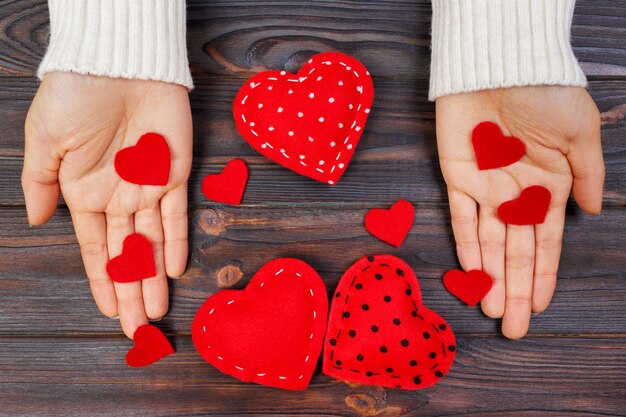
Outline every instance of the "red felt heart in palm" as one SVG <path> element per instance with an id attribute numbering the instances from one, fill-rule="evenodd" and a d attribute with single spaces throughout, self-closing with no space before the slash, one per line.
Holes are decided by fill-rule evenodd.
<path id="1" fill-rule="evenodd" d="M 248 169 L 244 161 L 240 159 L 234 159 L 227 164 L 221 173 L 217 174 L 212 174 L 205 177 L 202 183 L 202 190 L 207 199 L 218 202 L 235 205 L 240 205 L 248 179 Z"/>
<path id="2" fill-rule="evenodd" d="M 122 254 L 109 260 L 106 267 L 107 272 L 112 280 L 116 282 L 123 283 L 132 282 L 156 276 L 156 272 L 153 248 L 151 242 L 141 234 L 134 233 L 124 238 Z"/>
<path id="3" fill-rule="evenodd" d="M 164 138 L 160 134 L 154 133 L 147 133 L 142 135 L 136 145 L 122 149 L 116 154 L 114 164 L 116 171 L 121 178 L 131 183 L 142 185 L 157 185 L 161 186 L 167 184 L 169 177 L 171 158 L 169 146 Z"/>
<path id="4" fill-rule="evenodd" d="M 318 181 L 336 184 L 348 165 L 362 134 L 374 97 L 373 84 L 368 71 L 358 60 L 344 54 L 329 52 L 313 56 L 296 74 L 279 71 L 269 71 L 255 75 L 242 86 L 234 102 L 233 111 L 237 128 L 246 141 L 264 156 L 298 173 Z"/>
<path id="5" fill-rule="evenodd" d="M 290 258 L 279 258 L 268 263 L 259 270 L 244 290 L 223 290 L 208 298 L 197 313 L 192 325 L 192 338 L 197 350 L 205 360 L 221 371 L 244 381 L 291 390 L 301 390 L 307 387 L 314 371 L 321 349 L 326 326 L 328 303 L 325 286 L 316 271 L 303 261 Z"/>
<path id="6" fill-rule="evenodd" d="M 377 238 L 397 247 L 401 246 L 405 238 L 413 225 L 414 217 L 414 208 L 412 204 L 405 200 L 399 200 L 388 209 L 373 209 L 368 212 L 365 217 L 365 226 L 368 231 Z"/>
<path id="7" fill-rule="evenodd" d="M 518 198 L 501 204 L 498 209 L 498 216 L 504 223 L 516 225 L 529 225 L 540 224 L 544 222 L 551 200 L 551 194 L 549 190 L 542 186 L 531 186 L 523 190 Z"/>
<path id="8" fill-rule="evenodd" d="M 148 324 L 139 327 L 134 333 L 133 338 L 135 345 L 128 352 L 126 356 L 126 361 L 129 366 L 134 367 L 141 367 L 149 365 L 175 352 L 170 343 L 160 329 L 152 325 Z"/>
<path id="9" fill-rule="evenodd" d="M 479 169 L 484 170 L 504 167 L 514 163 L 521 159 L 525 154 L 525 144 L 518 138 L 511 136 L 505 136 L 497 124 L 490 122 L 482 122 L 473 129 L 472 141 Z"/>
<path id="10" fill-rule="evenodd" d="M 443 276 L 443 285 L 449 292 L 470 306 L 475 306 L 478 302 L 482 300 L 492 287 L 493 281 L 491 277 L 486 273 L 480 270 L 472 270 L 466 273 L 459 270 L 450 270 Z"/>
<path id="11" fill-rule="evenodd" d="M 405 389 L 420 389 L 434 385 L 449 371 L 455 356 L 456 342 L 454 334 L 446 322 L 438 314 L 422 305 L 421 293 L 418 281 L 410 267 L 403 261 L 391 255 L 379 255 L 365 257 L 358 261 L 345 272 L 339 284 L 332 304 L 324 349 L 323 373 L 338 379 L 366 384 Z"/>

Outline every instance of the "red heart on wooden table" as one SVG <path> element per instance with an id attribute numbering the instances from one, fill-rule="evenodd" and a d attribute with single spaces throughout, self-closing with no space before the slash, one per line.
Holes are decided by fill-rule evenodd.
<path id="1" fill-rule="evenodd" d="M 135 344 L 128 352 L 126 356 L 126 361 L 129 366 L 134 367 L 141 367 L 149 365 L 175 352 L 165 335 L 155 326 L 149 324 L 138 327 L 134 334 L 133 339 Z"/>
<path id="2" fill-rule="evenodd" d="M 132 282 L 156 276 L 156 272 L 153 248 L 151 242 L 141 234 L 134 233 L 124 238 L 122 254 L 109 260 L 106 267 L 108 274 L 113 281 L 120 283 L 125 283 Z"/>
<path id="3" fill-rule="evenodd" d="M 116 171 L 121 178 L 131 183 L 142 185 L 153 185 L 162 186 L 167 184 L 169 178 L 171 159 L 170 149 L 165 139 L 160 134 L 154 133 L 147 133 L 142 135 L 136 145 L 122 149 L 116 154 L 114 164 Z"/>
<path id="4" fill-rule="evenodd" d="M 419 283 L 411 268 L 403 261 L 391 255 L 367 256 L 358 261 L 345 272 L 337 288 L 332 305 L 324 348 L 323 370 L 325 374 L 341 380 L 393 388 L 414 389 L 426 388 L 435 384 L 449 371 L 456 353 L 456 342 L 454 334 L 447 323 L 436 313 L 423 305 Z"/>
<path id="5" fill-rule="evenodd" d="M 192 325 L 192 339 L 200 355 L 209 363 L 224 373 L 245 381 L 290 390 L 302 390 L 308 386 L 321 351 L 326 325 L 328 303 L 325 285 L 315 270 L 301 260 L 289 258 L 279 258 L 266 264 L 258 271 L 244 290 L 222 290 L 207 299 L 198 311 Z"/>
<path id="6" fill-rule="evenodd" d="M 480 270 L 472 270 L 466 273 L 459 270 L 450 270 L 443 276 L 443 285 L 449 292 L 470 306 L 475 306 L 478 302 L 482 300 L 492 287 L 493 279 L 486 273 Z"/>
<path id="7" fill-rule="evenodd" d="M 382 209 L 378 208 L 368 211 L 365 217 L 365 227 L 374 236 L 396 247 L 400 247 L 405 239 L 413 224 L 414 218 L 414 209 L 413 204 L 405 200 L 399 200 L 388 209 Z"/>
<path id="8" fill-rule="evenodd" d="M 551 200 L 551 194 L 549 190 L 542 186 L 531 186 L 523 190 L 518 198 L 501 204 L 498 209 L 498 216 L 504 223 L 516 225 L 529 225 L 540 224 L 544 222 Z"/>
<path id="9" fill-rule="evenodd" d="M 280 71 L 270 71 L 257 74 L 242 86 L 234 102 L 233 113 L 238 131 L 249 144 L 266 157 L 300 174 L 328 184 L 336 184 L 348 166 L 362 133 L 370 111 L 374 95 L 373 84 L 368 70 L 357 60 L 342 53 L 328 52 L 313 56 L 296 74 Z"/>
<path id="10" fill-rule="evenodd" d="M 513 164 L 522 158 L 525 154 L 525 144 L 518 138 L 511 136 L 505 136 L 497 124 L 490 122 L 482 122 L 474 128 L 472 135 L 472 141 L 479 169 L 484 170 L 504 167 Z"/>
<path id="11" fill-rule="evenodd" d="M 221 173 L 208 175 L 203 179 L 202 186 L 202 190 L 207 199 L 218 202 L 235 205 L 240 205 L 248 179 L 248 169 L 244 161 L 240 159 L 234 159 L 227 164 Z"/>

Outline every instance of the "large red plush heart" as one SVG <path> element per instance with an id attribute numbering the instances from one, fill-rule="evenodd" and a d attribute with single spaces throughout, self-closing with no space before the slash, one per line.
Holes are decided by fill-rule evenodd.
<path id="1" fill-rule="evenodd" d="M 413 204 L 405 200 L 399 200 L 388 209 L 373 209 L 368 212 L 365 217 L 365 227 L 374 236 L 392 245 L 397 247 L 401 246 L 405 238 L 413 225 L 414 217 L 414 209 Z"/>
<path id="2" fill-rule="evenodd" d="M 459 270 L 450 270 L 444 275 L 443 280 L 444 287 L 452 294 L 470 306 L 475 306 L 478 302 L 482 300 L 492 287 L 493 281 L 491 277 L 486 273 L 480 270 L 472 270 L 466 273 Z"/>
<path id="3" fill-rule="evenodd" d="M 291 390 L 302 390 L 308 386 L 321 351 L 326 326 L 328 303 L 325 285 L 315 270 L 301 260 L 289 258 L 279 258 L 268 263 L 259 270 L 244 290 L 223 290 L 208 298 L 197 313 L 192 325 L 192 338 L 197 350 L 205 360 L 221 371 L 244 381 Z"/>
<path id="4" fill-rule="evenodd" d="M 106 267 L 108 273 L 111 279 L 116 282 L 123 283 L 132 282 L 156 276 L 156 272 L 153 248 L 151 242 L 141 234 L 134 233 L 127 236 L 124 241 L 122 254 L 109 260 Z"/>
<path id="5" fill-rule="evenodd" d="M 129 366 L 134 367 L 141 367 L 149 365 L 175 352 L 170 343 L 160 329 L 152 325 L 148 324 L 139 327 L 134 333 L 133 338 L 135 344 L 128 352 L 126 356 L 126 361 Z"/>
<path id="6" fill-rule="evenodd" d="M 266 157 L 300 174 L 328 184 L 336 184 L 348 165 L 362 134 L 374 97 L 373 84 L 368 70 L 356 59 L 341 53 L 328 52 L 313 56 L 296 74 L 280 71 L 270 71 L 257 74 L 243 85 L 234 101 L 233 112 L 237 128 L 246 141 Z"/>
<path id="7" fill-rule="evenodd" d="M 164 137 L 156 133 L 147 133 L 142 135 L 136 145 L 122 149 L 116 154 L 114 164 L 116 171 L 120 177 L 126 181 L 136 184 L 143 185 L 155 185 L 160 186 L 168 184 L 171 160 L 170 149 Z"/>
<path id="8" fill-rule="evenodd" d="M 207 199 L 218 202 L 235 205 L 240 205 L 248 179 L 248 169 L 244 161 L 240 159 L 234 159 L 227 164 L 221 173 L 217 174 L 212 174 L 205 177 L 202 183 L 202 190 Z"/>
<path id="9" fill-rule="evenodd" d="M 484 170 L 504 167 L 513 164 L 522 158 L 525 154 L 525 144 L 518 138 L 511 136 L 505 136 L 497 124 L 490 122 L 482 122 L 474 128 L 472 135 L 472 141 L 479 169 Z"/>
<path id="10" fill-rule="evenodd" d="M 345 272 L 336 291 L 332 305 L 324 348 L 323 373 L 338 379 L 372 385 L 379 385 L 392 388 L 417 389 L 425 388 L 436 384 L 450 369 L 456 353 L 456 339 L 448 324 L 436 313 L 422 305 L 420 286 L 412 270 L 405 262 L 391 255 L 367 256 L 358 261 Z"/>
<path id="11" fill-rule="evenodd" d="M 540 224 L 544 222 L 551 200 L 551 194 L 549 190 L 542 186 L 531 186 L 523 190 L 518 198 L 501 204 L 498 209 L 498 216 L 504 223 L 516 225 L 529 225 Z"/>

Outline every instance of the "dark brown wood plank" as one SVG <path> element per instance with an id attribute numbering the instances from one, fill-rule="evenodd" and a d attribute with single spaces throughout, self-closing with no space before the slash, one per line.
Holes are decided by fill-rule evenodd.
<path id="1" fill-rule="evenodd" d="M 352 387 L 323 375 L 318 369 L 308 390 L 304 392 L 290 392 L 240 382 L 215 370 L 198 356 L 188 337 L 174 337 L 177 354 L 147 368 L 131 369 L 124 364 L 124 355 L 132 343 L 122 338 L 46 338 L 40 339 L 0 338 L 0 399 L 3 414 L 64 416 L 78 414 L 86 416 L 126 415 L 131 416 L 157 415 L 182 416 L 245 414 L 316 415 L 369 415 L 394 416 L 405 415 L 438 416 L 446 415 L 535 416 L 583 415 L 588 416 L 626 415 L 626 339 L 527 339 L 515 342 L 498 339 L 459 338 L 457 359 L 450 372 L 437 386 L 421 391 L 405 391 L 362 386 Z"/>
<path id="2" fill-rule="evenodd" d="M 439 312 L 459 334 L 499 334 L 499 323 L 483 316 L 478 308 L 468 308 L 446 292 L 441 283 L 442 273 L 457 266 L 449 222 L 449 214 L 446 208 L 418 208 L 414 228 L 401 248 L 396 249 L 370 236 L 362 225 L 365 209 L 328 208 L 324 209 L 212 207 L 191 212 L 190 267 L 181 279 L 171 281 L 171 310 L 163 321 L 174 332 L 188 332 L 194 315 L 207 296 L 218 290 L 227 273 L 245 275 L 236 287 L 241 289 L 263 264 L 277 257 L 298 257 L 311 264 L 325 280 L 329 293 L 333 292 L 344 270 L 362 256 L 378 253 L 390 253 L 400 257 L 410 264 L 420 279 L 426 305 Z M 2 208 L 0 215 L 0 334 L 10 335 L 96 333 L 119 333 L 119 324 L 100 315 L 92 301 L 67 210 L 62 209 L 49 225 L 39 228 L 28 228 L 21 209 Z M 530 334 L 626 334 L 626 289 L 623 284 L 626 271 L 626 232 L 626 209 L 609 209 L 596 219 L 573 210 L 568 214 L 558 288 L 549 311 L 533 318 Z"/>
<path id="3" fill-rule="evenodd" d="M 195 159 L 190 182 L 190 202 L 196 208 L 207 202 L 199 191 L 202 179 L 208 172 L 218 172 L 231 157 L 244 157 L 251 167 L 251 178 L 244 200 L 246 204 L 262 205 L 273 204 L 309 204 L 313 202 L 321 206 L 331 204 L 379 204 L 402 196 L 423 204 L 445 204 L 447 200 L 437 157 L 434 123 L 434 107 L 426 101 L 427 83 L 423 81 L 411 82 L 395 80 L 380 80 L 376 82 L 377 97 L 365 132 L 350 166 L 340 183 L 334 187 L 312 181 L 285 169 L 260 156 L 239 136 L 232 119 L 231 104 L 242 81 L 225 77 L 212 77 L 200 80 L 191 96 L 194 118 L 195 141 L 194 148 Z M 20 182 L 23 147 L 23 123 L 27 109 L 37 86 L 36 80 L 0 76 L 0 120 L 4 131 L 0 146 L 0 205 L 24 205 Z M 626 129 L 624 118 L 626 111 L 626 81 L 598 81 L 591 83 L 591 91 L 604 115 L 603 140 L 607 170 L 605 193 L 605 203 L 614 206 L 626 205 Z"/>
<path id="4" fill-rule="evenodd" d="M 304 0 L 296 2 L 280 1 L 188 1 L 188 33 L 189 55 L 194 75 L 209 74 L 228 74 L 240 76 L 269 68 L 294 69 L 315 52 L 330 50 L 340 50 L 360 58 L 368 67 L 376 68 L 378 76 L 427 79 L 430 60 L 430 27 L 431 9 L 429 0 L 328 1 Z M 574 49 L 588 75 L 593 77 L 614 76 L 625 77 L 626 44 L 622 29 L 626 26 L 626 2 L 619 0 L 579 0 L 573 26 L 573 41 Z M 0 4 L 0 73 L 16 75 L 33 75 L 45 51 L 48 28 L 48 14 L 45 0 L 3 0 Z"/>

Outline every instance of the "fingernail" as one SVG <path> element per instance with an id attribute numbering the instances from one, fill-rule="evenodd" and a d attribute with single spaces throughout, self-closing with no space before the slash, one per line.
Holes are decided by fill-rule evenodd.
<path id="1" fill-rule="evenodd" d="M 112 320 L 119 320 L 119 315 L 118 315 L 114 317 L 109 318 Z"/>

